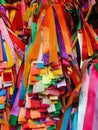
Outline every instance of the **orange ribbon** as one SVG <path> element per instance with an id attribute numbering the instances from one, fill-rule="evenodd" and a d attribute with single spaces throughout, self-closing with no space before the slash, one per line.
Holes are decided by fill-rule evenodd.
<path id="1" fill-rule="evenodd" d="M 58 18 L 61 29 L 63 37 L 66 50 L 67 54 L 71 55 L 71 47 L 72 43 L 70 34 L 67 23 L 66 18 L 65 20 L 64 16 L 61 5 L 59 4 L 55 4 L 55 7 L 54 5 Z"/>

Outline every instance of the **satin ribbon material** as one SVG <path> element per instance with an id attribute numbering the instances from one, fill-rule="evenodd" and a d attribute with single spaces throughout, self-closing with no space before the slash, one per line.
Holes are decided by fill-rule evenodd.
<path id="1" fill-rule="evenodd" d="M 65 114 L 63 115 L 67 115 L 66 114 L 67 109 L 69 111 L 68 109 L 71 107 L 73 102 L 75 93 L 79 93 L 81 86 L 81 80 L 80 80 L 73 92 L 71 94 L 69 98 L 68 102 L 66 106 Z M 64 116 L 62 116 L 60 120 L 57 125 L 57 130 L 59 130 L 61 127 L 62 125 L 63 127 L 65 122 L 66 129 L 68 125 L 68 123 L 67 125 L 65 120 L 64 124 L 63 121 Z M 64 126 L 63 128 L 62 130 L 64 130 Z M 67 118 L 67 117 L 66 116 L 66 118 Z"/>
<path id="2" fill-rule="evenodd" d="M 24 61 L 23 61 L 19 69 L 18 76 L 18 78 L 16 82 L 17 82 L 16 87 L 17 89 L 19 86 L 20 82 L 22 78 L 24 67 Z"/>
<path id="3" fill-rule="evenodd" d="M 92 46 L 93 50 L 97 50 L 98 48 L 98 41 L 96 39 L 97 37 L 94 31 L 87 22 L 85 25 L 85 29 L 86 29 L 90 39 Z"/>
<path id="4" fill-rule="evenodd" d="M 18 116 L 20 111 L 20 106 L 18 105 L 19 103 L 19 99 L 22 85 L 22 81 L 21 79 L 20 83 L 17 93 L 14 103 L 13 107 L 12 108 L 10 117 L 9 122 L 11 125 L 16 126 L 18 120 Z M 13 121 L 12 122 L 12 120 L 13 120 Z"/>
<path id="5" fill-rule="evenodd" d="M 11 111 L 11 115 L 13 115 L 18 116 L 19 114 L 20 108 L 18 104 L 19 100 L 20 93 L 22 85 L 22 81 L 21 80 L 19 87 L 19 89 L 18 89 L 15 101 Z"/>
<path id="6" fill-rule="evenodd" d="M 81 64 L 81 56 L 79 43 L 76 44 L 76 49 L 75 47 L 77 54 L 77 58 L 79 66 L 80 68 Z"/>
<path id="7" fill-rule="evenodd" d="M 77 86 L 79 82 L 80 79 L 78 74 L 75 69 L 73 69 L 71 75 L 71 77 L 75 86 Z"/>
<path id="8" fill-rule="evenodd" d="M 18 89 L 16 88 L 15 87 L 12 97 L 11 104 L 15 104 L 14 103 L 17 93 Z"/>
<path id="9" fill-rule="evenodd" d="M 64 17 L 64 15 L 60 4 L 55 4 L 55 8 L 58 18 L 61 29 L 64 41 L 64 43 L 67 54 L 71 55 L 71 47 L 72 43 L 71 38 L 68 27 L 66 20 Z M 68 31 L 65 31 L 66 30 Z"/>
<path id="10" fill-rule="evenodd" d="M 49 33 L 50 31 L 49 36 L 49 52 L 50 56 L 49 59 L 49 63 L 51 63 L 56 62 L 58 58 L 57 49 L 57 43 L 56 32 L 55 25 L 55 21 L 53 13 L 52 5 L 50 3 L 49 5 L 46 9 L 46 12 L 42 26 L 45 26 L 49 28 Z M 54 38 L 51 37 L 54 36 Z"/>
<path id="11" fill-rule="evenodd" d="M 0 96 L 5 96 L 6 94 L 6 89 L 2 90 L 0 90 Z"/>
<path id="12" fill-rule="evenodd" d="M 45 54 L 49 52 L 49 32 L 50 34 L 49 28 L 44 26 L 45 27 L 40 27 L 42 28 L 41 32 L 42 46 L 42 53 Z"/>
<path id="13" fill-rule="evenodd" d="M 7 3 L 5 0 L 1 0 L 0 3 L 4 4 L 8 4 Z"/>
<path id="14" fill-rule="evenodd" d="M 94 118 L 95 105 L 96 101 L 96 94 L 98 82 L 98 78 L 97 80 L 98 76 L 98 72 L 97 72 L 95 67 L 93 65 L 91 69 L 90 79 L 88 93 L 88 98 L 86 110 L 84 121 L 83 130 L 92 130 L 93 126 Z"/>
<path id="15" fill-rule="evenodd" d="M 68 54 L 66 54 L 65 46 L 64 45 L 64 41 L 61 30 L 60 25 L 58 20 L 57 15 L 54 9 L 54 14 L 56 27 L 57 35 L 58 40 L 58 44 L 60 44 L 60 53 L 61 53 L 63 58 L 68 59 L 69 58 Z"/>
<path id="16" fill-rule="evenodd" d="M 92 130 L 97 130 L 98 128 L 98 83 L 97 85 L 97 89 L 96 94 L 97 92 L 96 99 L 96 103 L 95 108 L 94 119 L 93 126 Z"/>
<path id="17" fill-rule="evenodd" d="M 42 4 L 41 0 L 37 1 L 39 2 L 38 7 L 35 12 L 36 15 L 38 15 L 40 11 Z"/>
<path id="18" fill-rule="evenodd" d="M 13 43 L 14 44 L 16 44 L 20 50 L 21 49 L 23 51 L 25 51 L 25 43 L 14 33 L 10 30 L 8 30 L 8 32 L 10 36 Z"/>
<path id="19" fill-rule="evenodd" d="M 79 66 L 76 55 L 75 51 L 72 51 L 72 56 L 73 60 L 77 66 Z"/>
<path id="20" fill-rule="evenodd" d="M 16 12 L 15 8 L 14 10 L 11 10 L 10 13 L 10 18 L 9 18 L 11 22 L 12 23 L 16 13 Z M 16 6 L 18 4 L 16 3 L 13 5 Z"/>
<path id="21" fill-rule="evenodd" d="M 84 60 L 88 58 L 88 54 L 87 45 L 87 43 L 86 45 L 87 41 L 84 30 L 82 29 L 81 28 L 82 38 L 82 60 Z"/>
<path id="22" fill-rule="evenodd" d="M 16 86 L 14 90 L 14 91 L 11 102 L 13 104 L 15 100 L 19 86 L 22 78 L 24 67 L 24 63 L 22 63 L 19 70 L 18 74 L 18 78 L 16 82 Z"/>
<path id="23" fill-rule="evenodd" d="M 32 39 L 32 44 L 34 44 L 35 39 L 37 31 L 37 24 L 33 22 L 31 23 L 31 27 Z"/>
<path id="24" fill-rule="evenodd" d="M 46 0 L 42 0 L 42 1 L 43 6 L 46 2 Z"/>
<path id="25" fill-rule="evenodd" d="M 12 23 L 12 24 L 16 32 L 17 31 L 22 30 L 24 26 L 23 27 L 23 23 L 22 10 L 21 12 L 22 8 L 20 3 L 16 3 L 16 7 L 20 9 L 17 9 L 15 13 L 16 14 L 12 14 L 15 15 L 12 17 L 14 17 L 12 21 L 11 19 Z M 12 12 L 13 13 L 13 9 Z"/>
<path id="26" fill-rule="evenodd" d="M 78 114 L 77 128 L 77 130 L 83 130 L 84 119 L 87 105 L 88 93 L 89 80 L 89 76 L 87 70 L 87 68 L 85 68 L 83 72 L 82 79 L 81 89 L 80 94 L 79 101 Z"/>
<path id="27" fill-rule="evenodd" d="M 13 44 L 11 39 L 9 35 L 5 25 L 2 19 L 0 17 L 0 21 L 1 25 L 0 27 L 2 35 L 2 36 L 7 42 L 12 54 L 14 62 L 17 64 L 16 54 L 15 53 Z"/>
<path id="28" fill-rule="evenodd" d="M 3 60 L 3 55 L 2 44 L 1 33 L 0 35 L 0 53 L 1 51 L 0 56 L 0 62 L 4 61 Z"/>
<path id="29" fill-rule="evenodd" d="M 97 35 L 91 26 L 87 23 L 86 24 L 87 28 L 88 28 L 92 35 L 95 40 L 96 40 L 96 41 L 98 45 L 98 42 L 96 38 L 97 38 Z"/>
<path id="30" fill-rule="evenodd" d="M 87 46 L 88 52 L 88 56 L 90 56 L 94 54 L 94 48 L 90 38 L 91 38 L 89 34 L 88 36 L 88 32 L 86 26 L 86 24 L 83 29 L 84 29 L 85 37 L 86 35 Z"/>
<path id="31" fill-rule="evenodd" d="M 33 46 L 31 43 L 30 48 L 28 51 L 28 54 L 26 60 L 24 70 L 25 70 L 24 73 L 24 85 L 26 88 L 27 84 L 28 76 L 30 70 L 30 66 L 32 65 L 30 65 L 33 60 L 37 60 L 40 48 L 40 40 L 41 42 L 40 33 L 40 29 L 39 29 L 36 35 L 35 41 Z M 32 52 L 33 52 L 33 53 L 32 54 Z"/>
<path id="32" fill-rule="evenodd" d="M 0 104 L 0 108 L 1 110 L 5 108 L 5 102 L 4 104 Z"/>
<path id="33" fill-rule="evenodd" d="M 49 53 L 45 53 L 47 54 L 43 54 L 42 60 L 44 63 L 44 65 L 48 65 L 49 63 Z"/>
<path id="34" fill-rule="evenodd" d="M 0 96 L 0 104 L 4 104 L 5 100 L 5 97 L 4 96 Z"/>
<path id="35" fill-rule="evenodd" d="M 5 12 L 1 13 L 3 12 L 0 12 L 0 16 L 1 16 L 8 27 L 14 32 L 14 29 L 9 19 L 5 14 Z"/>
<path id="36" fill-rule="evenodd" d="M 14 61 L 10 51 L 10 47 L 9 49 L 7 42 L 5 40 L 4 44 L 7 57 L 8 67 L 9 68 L 13 66 L 14 65 Z"/>
<path id="37" fill-rule="evenodd" d="M 22 87 L 20 92 L 20 96 L 19 105 L 21 106 L 25 105 L 24 104 L 26 93 L 26 88 L 24 86 L 24 78 L 23 76 L 22 83 Z"/>
<path id="38" fill-rule="evenodd" d="M 4 45 L 4 41 L 3 38 L 1 44 L 2 42 L 2 46 L 3 58 L 4 61 L 7 62 L 7 57 Z"/>
<path id="39" fill-rule="evenodd" d="M 82 46 L 85 44 L 83 40 L 84 40 L 84 36 L 83 38 L 84 35 L 80 32 L 79 31 L 78 36 L 79 43 L 80 49 L 81 58 L 80 61 L 80 67 L 82 67 L 83 61 L 84 56 L 83 58 L 84 55 L 85 57 L 85 52 L 84 54 L 85 48 L 81 48 L 85 46 Z M 84 44 L 83 45 L 83 43 L 84 43 Z"/>
<path id="40" fill-rule="evenodd" d="M 78 115 L 78 111 L 77 111 L 72 115 L 73 117 L 71 126 L 71 130 L 77 130 L 77 125 Z"/>
<path id="41" fill-rule="evenodd" d="M 58 57 L 57 50 L 57 41 L 56 34 L 55 23 L 53 13 L 52 6 L 50 5 L 46 8 L 46 12 L 44 20 L 42 24 L 42 28 L 44 26 L 49 28 L 50 33 L 49 34 L 49 49 L 50 47 L 49 52 L 49 57 L 50 55 L 49 59 L 49 63 L 51 63 L 57 61 Z M 38 29 L 34 43 L 34 45 L 31 44 L 28 54 L 25 65 L 26 69 L 25 68 L 24 75 L 25 75 L 24 78 L 24 84 L 26 87 L 29 72 L 30 70 L 30 65 L 32 61 L 37 60 L 37 58 L 38 58 L 41 45 L 41 27 L 38 26 Z M 41 21 L 40 19 L 38 24 L 40 25 L 40 21 Z M 54 35 L 54 38 L 51 37 Z M 50 19 L 51 17 L 51 21 Z"/>
<path id="42" fill-rule="evenodd" d="M 0 12 L 4 13 L 5 14 L 6 14 L 6 10 L 5 10 L 4 6 L 0 5 Z"/>
<path id="43" fill-rule="evenodd" d="M 20 3 L 21 7 L 21 11 L 23 17 L 24 14 L 26 9 L 25 1 L 21 1 Z M 24 30 L 25 23 L 22 17 L 23 27 Z"/>
<path id="44" fill-rule="evenodd" d="M 64 115 L 63 122 L 62 120 L 62 125 L 60 129 L 61 130 L 67 130 L 68 124 L 70 118 L 72 107 L 71 105 L 66 111 Z"/>

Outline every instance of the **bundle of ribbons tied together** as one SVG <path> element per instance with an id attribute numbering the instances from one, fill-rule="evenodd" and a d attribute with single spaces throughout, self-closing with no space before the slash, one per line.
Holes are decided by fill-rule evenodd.
<path id="1" fill-rule="evenodd" d="M 58 0 L 27 0 L 17 1 L 12 4 L 10 1 L 1 0 L 0 7 L 0 126 L 1 130 L 69 130 L 98 130 L 97 120 L 98 121 L 97 115 L 98 107 L 97 103 L 98 99 L 98 87 L 97 89 L 98 81 L 98 37 L 93 28 L 88 24 L 84 18 L 84 10 L 88 10 L 90 6 L 95 4 L 95 1 L 89 0 L 85 1 L 81 0 L 77 0 L 73 2 L 72 0 L 67 1 L 67 0 L 62 1 Z M 76 36 L 79 40 L 73 46 Z"/>

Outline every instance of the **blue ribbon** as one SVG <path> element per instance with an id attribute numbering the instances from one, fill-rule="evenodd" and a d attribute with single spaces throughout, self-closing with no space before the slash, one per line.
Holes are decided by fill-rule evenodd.
<path id="1" fill-rule="evenodd" d="M 16 88 L 15 87 L 14 92 L 11 100 L 11 104 L 15 104 L 14 103 L 17 93 L 18 89 Z"/>
<path id="2" fill-rule="evenodd" d="M 73 117 L 71 128 L 71 130 L 77 130 L 77 126 L 78 116 L 78 111 L 76 112 L 72 115 Z"/>
<path id="3" fill-rule="evenodd" d="M 24 87 L 24 77 L 22 80 L 22 86 L 20 94 L 20 100 L 24 100 L 26 95 L 26 87 Z"/>
<path id="4" fill-rule="evenodd" d="M 7 61 L 7 57 L 4 45 L 4 41 L 5 40 L 1 39 L 2 46 L 2 50 L 3 56 L 4 61 Z"/>
<path id="5" fill-rule="evenodd" d="M 64 115 L 63 122 L 62 120 L 62 125 L 60 130 L 67 130 L 68 126 L 68 123 L 70 118 L 72 107 L 71 105 L 66 111 Z"/>
<path id="6" fill-rule="evenodd" d="M 6 89 L 2 90 L 0 90 L 0 96 L 5 96 L 6 94 Z"/>

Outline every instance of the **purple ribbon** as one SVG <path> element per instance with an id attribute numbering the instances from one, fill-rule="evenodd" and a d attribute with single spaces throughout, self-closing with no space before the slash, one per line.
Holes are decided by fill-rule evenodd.
<path id="1" fill-rule="evenodd" d="M 1 5 L 0 6 L 0 12 L 4 13 L 5 15 L 6 13 L 5 8 Z"/>
<path id="2" fill-rule="evenodd" d="M 19 87 L 15 101 L 11 111 L 11 115 L 13 115 L 18 116 L 20 111 L 20 106 L 18 105 L 19 101 L 20 93 L 22 85 L 22 81 L 21 79 Z"/>
<path id="3" fill-rule="evenodd" d="M 68 126 L 67 130 L 71 130 L 71 120 L 69 118 Z"/>
<path id="4" fill-rule="evenodd" d="M 58 45 L 59 43 L 61 53 L 63 58 L 68 59 L 69 57 L 69 56 L 66 52 L 65 46 L 64 45 L 64 41 L 61 30 L 60 25 L 58 20 L 57 15 L 54 9 L 55 8 L 53 8 L 55 20 L 56 28 L 57 35 L 58 41 Z M 66 31 L 65 29 L 64 31 Z"/>
<path id="5" fill-rule="evenodd" d="M 72 51 L 72 57 L 75 62 L 77 65 L 78 66 L 79 66 L 76 56 L 74 51 Z"/>
<path id="6" fill-rule="evenodd" d="M 48 65 L 49 63 L 49 53 L 45 53 L 47 54 L 43 54 L 42 60 L 44 63 L 44 65 Z"/>
<path id="7" fill-rule="evenodd" d="M 6 15 L 6 11 L 4 7 L 5 6 L 0 5 L 0 12 L 1 12 Z M 3 17 L 4 20 L 7 25 L 8 23 L 8 21 Z"/>

